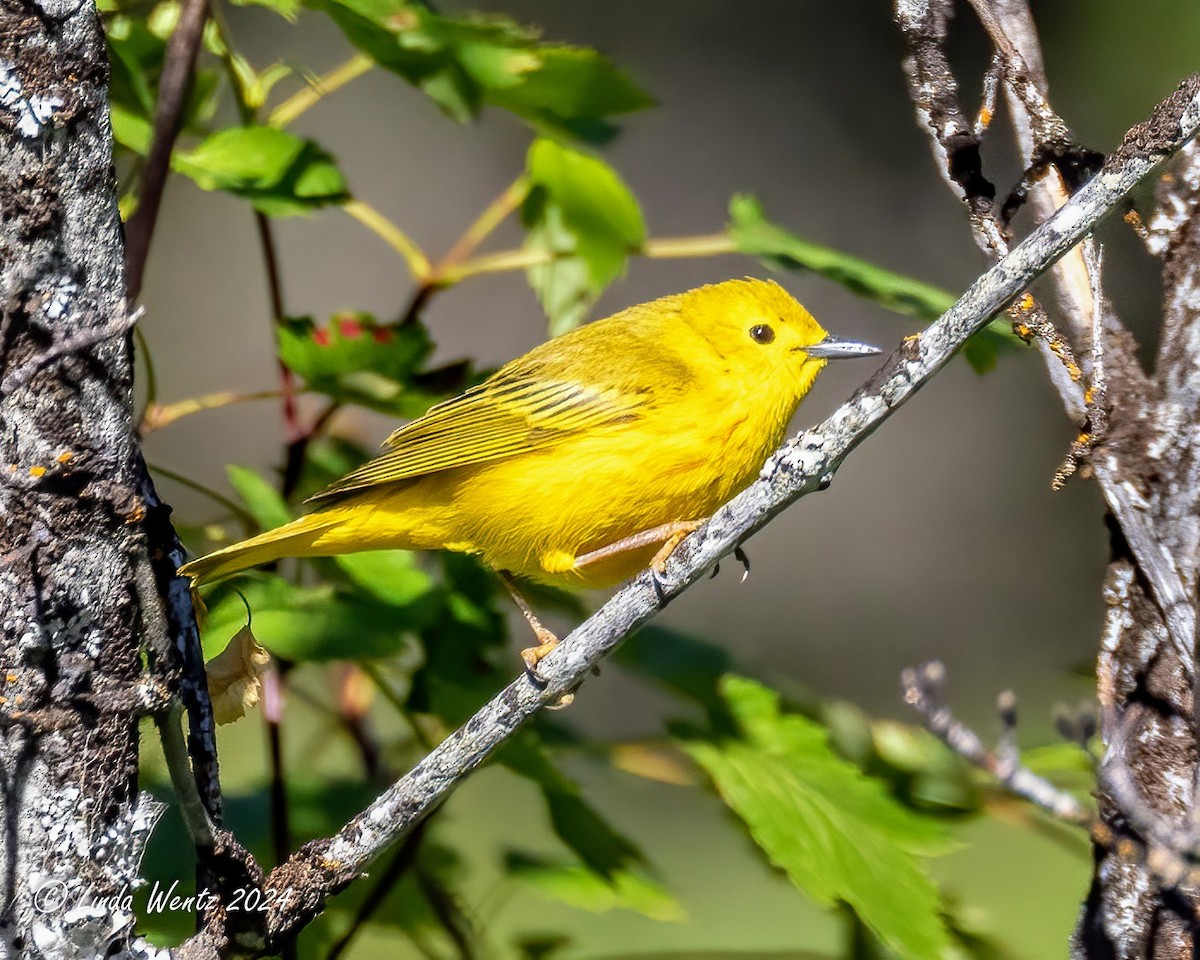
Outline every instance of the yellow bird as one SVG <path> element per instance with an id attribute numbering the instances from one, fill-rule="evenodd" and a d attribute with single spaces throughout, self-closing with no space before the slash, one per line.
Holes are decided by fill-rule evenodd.
<path id="1" fill-rule="evenodd" d="M 659 571 L 678 542 L 727 499 L 748 485 L 783 438 L 789 420 L 828 360 L 879 353 L 874 346 L 831 338 L 799 303 L 775 282 L 745 279 L 710 285 L 626 309 L 546 342 L 503 367 L 483 383 L 435 406 L 388 437 L 384 452 L 313 498 L 313 513 L 184 565 L 180 572 L 199 584 L 288 556 L 309 557 L 379 549 L 444 549 L 475 554 L 502 576 L 539 637 L 539 646 L 522 653 L 531 668 L 555 643 L 514 589 L 513 575 L 562 586 L 599 587 L 615 584 L 651 564 Z"/>

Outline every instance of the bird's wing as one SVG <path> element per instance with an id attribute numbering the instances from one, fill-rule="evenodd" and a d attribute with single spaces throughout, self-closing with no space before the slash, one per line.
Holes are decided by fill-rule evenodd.
<path id="1" fill-rule="evenodd" d="M 549 447 L 569 436 L 601 426 L 629 422 L 642 416 L 649 399 L 648 392 L 632 392 L 592 386 L 568 379 L 551 379 L 540 375 L 536 365 L 512 371 L 502 371 L 491 379 L 431 408 L 424 416 L 396 430 L 385 442 L 388 452 L 372 460 L 315 496 L 314 500 L 388 482 L 409 479 L 447 469 L 500 459 L 525 452 Z"/>

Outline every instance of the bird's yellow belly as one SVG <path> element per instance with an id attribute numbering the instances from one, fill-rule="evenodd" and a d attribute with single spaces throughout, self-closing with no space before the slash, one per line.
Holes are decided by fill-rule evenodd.
<path id="1" fill-rule="evenodd" d="M 602 587 L 624 580 L 646 567 L 661 545 L 657 543 L 576 568 L 573 559 L 664 524 L 703 519 L 755 476 L 775 438 L 759 436 L 757 444 L 730 443 L 729 429 L 709 444 L 697 444 L 694 433 L 685 438 L 663 434 L 646 444 L 643 432 L 635 449 L 618 431 L 581 438 L 552 449 L 466 469 L 455 485 L 452 510 L 461 526 L 449 548 L 478 552 L 491 567 L 562 586 Z"/>
<path id="2" fill-rule="evenodd" d="M 357 540 L 356 548 L 446 549 L 477 554 L 492 568 L 560 586 L 603 587 L 625 580 L 647 566 L 661 545 L 657 543 L 576 568 L 573 559 L 664 524 L 703 519 L 751 480 L 780 438 L 780 430 L 762 429 L 764 425 L 733 421 L 715 416 L 707 442 L 697 443 L 698 426 L 689 426 L 685 436 L 662 430 L 648 437 L 645 423 L 640 424 L 636 444 L 624 430 L 596 431 L 548 448 L 478 465 L 461 467 L 367 490 L 331 510 L 345 509 L 345 521 L 330 527 L 329 538 Z"/>

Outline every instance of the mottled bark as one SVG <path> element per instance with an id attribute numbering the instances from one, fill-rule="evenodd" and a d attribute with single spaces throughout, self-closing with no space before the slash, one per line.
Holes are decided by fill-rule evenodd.
<path id="1" fill-rule="evenodd" d="M 0 953 L 50 957 L 141 955 L 143 948 L 132 939 L 134 915 L 121 905 L 136 879 L 142 850 L 158 815 L 158 803 L 136 791 L 138 717 L 163 702 L 162 691 L 141 677 L 145 621 L 160 611 L 140 524 L 143 517 L 137 449 L 131 426 L 132 365 L 121 236 L 111 158 L 105 51 L 93 4 L 24 1 L 0 5 L 0 619 L 0 871 Z"/>

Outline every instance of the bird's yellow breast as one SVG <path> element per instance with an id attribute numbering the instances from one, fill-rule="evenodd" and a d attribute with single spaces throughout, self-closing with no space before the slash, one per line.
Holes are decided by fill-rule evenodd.
<path id="1" fill-rule="evenodd" d="M 645 567 L 657 548 L 633 551 L 578 571 L 565 569 L 573 558 L 663 524 L 704 518 L 754 478 L 766 457 L 779 443 L 794 404 L 757 402 L 753 397 L 710 405 L 688 400 L 656 408 L 635 422 L 614 425 L 569 438 L 553 447 L 359 492 L 333 511 L 344 511 L 345 521 L 330 525 L 329 538 L 368 539 L 410 548 L 447 549 L 476 553 L 492 568 L 563 586 L 601 587 L 623 580 Z"/>

